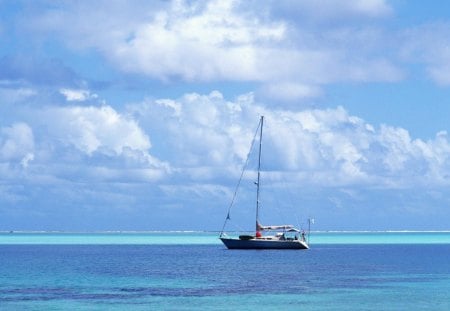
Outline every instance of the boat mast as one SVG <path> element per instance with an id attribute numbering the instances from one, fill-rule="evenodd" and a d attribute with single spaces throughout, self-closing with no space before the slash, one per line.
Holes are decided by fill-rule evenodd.
<path id="1" fill-rule="evenodd" d="M 258 227 L 259 223 L 259 203 L 260 183 L 260 178 L 261 158 L 262 140 L 263 126 L 264 116 L 261 116 L 260 121 L 260 132 L 259 147 L 258 162 L 257 179 L 256 186 L 257 184 L 256 204 L 256 232 L 260 231 Z"/>

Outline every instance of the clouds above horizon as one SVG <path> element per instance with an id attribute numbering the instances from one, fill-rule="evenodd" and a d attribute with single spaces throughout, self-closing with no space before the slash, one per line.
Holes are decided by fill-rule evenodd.
<path id="1" fill-rule="evenodd" d="M 450 17 L 439 20 L 432 16 L 409 19 L 413 5 L 388 0 L 250 1 L 231 0 L 189 1 L 65 1 L 39 1 L 0 2 L 0 43 L 4 48 L 0 55 L 0 214 L 11 220 L 17 211 L 17 220 L 33 209 L 41 220 L 55 212 L 64 218 L 64 208 L 78 215 L 109 215 L 109 209 L 126 210 L 138 220 L 155 215 L 154 224 L 163 223 L 164 217 L 178 219 L 181 225 L 189 212 L 196 213 L 206 223 L 205 215 L 212 211 L 211 202 L 224 206 L 244 162 L 260 115 L 267 117 L 264 132 L 264 169 L 277 183 L 286 175 L 288 185 L 320 211 L 355 212 L 366 215 L 410 212 L 417 216 L 422 207 L 433 201 L 430 212 L 442 213 L 450 204 L 444 194 L 450 183 L 450 128 L 438 124 L 425 133 L 420 131 L 425 123 L 430 124 L 450 110 L 445 105 L 450 83 Z M 427 121 L 424 112 L 436 118 Z M 119 211 L 115 223 L 121 223 Z"/>
<path id="2" fill-rule="evenodd" d="M 154 79 L 170 82 L 181 80 L 190 82 L 231 81 L 261 83 L 261 94 L 283 101 L 288 101 L 319 96 L 321 86 L 338 82 L 398 81 L 405 76 L 404 70 L 395 57 L 374 52 L 381 47 L 389 48 L 397 38 L 391 36 L 383 28 L 375 26 L 370 22 L 363 23 L 365 16 L 370 20 L 388 17 L 393 9 L 384 1 L 346 1 L 344 5 L 335 0 L 312 4 L 307 1 L 300 1 L 293 5 L 290 1 L 258 3 L 232 0 L 220 1 L 216 0 L 205 2 L 170 1 L 151 8 L 144 3 L 139 3 L 139 13 L 133 6 L 117 1 L 101 10 L 91 10 L 89 3 L 67 4 L 60 6 L 51 6 L 41 11 L 39 15 L 27 16 L 27 27 L 39 32 L 43 40 L 55 35 L 70 49 L 95 49 L 119 69 L 129 74 L 142 74 Z M 321 23 L 332 18 L 345 18 L 348 22 L 338 26 Z M 352 24 L 353 19 L 363 24 Z M 98 5 L 103 7 L 101 0 Z"/>
<path id="3" fill-rule="evenodd" d="M 86 181 L 90 183 L 101 180 L 108 181 L 154 181 L 167 174 L 170 169 L 168 164 L 152 156 L 149 152 L 151 145 L 149 138 L 141 129 L 136 122 L 117 112 L 109 106 L 69 106 L 65 107 L 49 106 L 43 109 L 30 108 L 25 111 L 21 121 L 1 129 L 0 144 L 0 159 L 4 176 L 15 176 L 6 172 L 17 171 L 17 165 L 20 164 L 30 183 L 40 182 L 40 177 L 46 175 L 56 181 L 61 178 L 71 182 Z M 23 174 L 17 174 L 17 178 L 22 178 Z M 91 171 L 97 171 L 94 176 Z"/>
<path id="4" fill-rule="evenodd" d="M 55 38 L 73 53 L 96 51 L 118 70 L 131 75 L 142 75 L 167 83 L 175 83 L 179 80 L 194 83 L 226 81 L 256 83 L 261 86 L 257 90 L 263 98 L 272 98 L 280 102 L 304 100 L 322 96 L 325 85 L 347 82 L 397 82 L 408 78 L 413 74 L 406 65 L 422 64 L 428 77 L 439 84 L 448 85 L 447 69 L 450 63 L 447 51 L 449 22 L 431 23 L 391 30 L 382 25 L 385 20 L 395 18 L 394 8 L 389 1 L 380 0 L 362 1 L 358 0 L 340 1 L 264 1 L 213 0 L 205 2 L 177 0 L 157 3 L 113 1 L 99 1 L 94 4 L 99 10 L 92 10 L 90 3 L 81 2 L 77 3 L 62 2 L 57 5 L 37 3 L 28 7 L 19 18 L 27 21 L 18 28 L 22 33 L 33 34 L 33 40 L 43 47 L 41 53 L 46 54 L 46 41 Z M 38 60 L 22 55 L 6 55 L 0 62 L 0 79 L 7 80 L 25 79 L 34 83 L 65 83 L 64 88 L 81 88 L 86 82 L 58 59 L 50 58 Z"/>
<path id="5" fill-rule="evenodd" d="M 137 103 L 129 103 L 121 112 L 99 101 L 97 105 L 78 105 L 68 100 L 66 106 L 26 107 L 12 124 L 2 126 L 0 133 L 0 164 L 2 201 L 6 206 L 35 199 L 35 195 L 27 194 L 17 184 L 26 183 L 30 189 L 55 189 L 80 207 L 94 203 L 113 207 L 140 206 L 135 196 L 142 191 L 143 184 L 153 189 L 149 198 L 156 209 L 171 211 L 176 202 L 184 201 L 184 205 L 199 200 L 218 200 L 224 204 L 229 197 L 245 160 L 260 115 L 265 115 L 263 169 L 275 183 L 280 182 L 293 189 L 317 187 L 329 193 L 329 204 L 339 206 L 346 200 L 368 200 L 372 191 L 399 191 L 399 195 L 417 188 L 426 189 L 434 197 L 450 185 L 450 141 L 446 132 L 437 133 L 435 138 L 426 141 L 411 137 L 406 129 L 385 125 L 373 125 L 356 116 L 350 115 L 343 107 L 322 109 L 307 109 L 298 111 L 271 108 L 257 102 L 252 94 L 243 94 L 232 100 L 226 99 L 218 90 L 208 94 L 189 93 L 174 99 L 147 99 Z M 83 200 L 96 194 L 96 199 L 89 204 Z M 53 194 L 47 198 L 57 199 L 59 195 Z"/>
<path id="6" fill-rule="evenodd" d="M 230 175 L 236 177 L 246 157 L 259 115 L 266 116 L 265 140 L 263 147 L 267 149 L 265 170 L 291 172 L 297 179 L 292 181 L 332 187 L 363 184 L 376 187 L 397 188 L 431 185 L 449 185 L 450 158 L 450 145 L 446 131 L 438 133 L 435 138 L 427 141 L 412 138 L 406 129 L 385 125 L 372 125 L 357 117 L 351 115 L 342 107 L 331 109 L 307 109 L 300 111 L 269 108 L 256 102 L 252 94 L 244 94 L 233 100 L 226 100 L 218 90 L 208 94 L 189 93 L 177 99 L 145 100 L 141 103 L 129 104 L 120 112 L 105 104 L 94 106 L 49 106 L 37 109 L 30 107 L 15 123 L 2 127 L 0 139 L 0 158 L 4 165 L 21 164 L 23 169 L 33 171 L 32 167 L 36 165 L 59 178 L 58 172 L 51 172 L 52 164 L 63 160 L 66 166 L 101 166 L 105 169 L 152 169 L 154 176 L 148 175 L 148 181 L 164 179 L 168 183 L 176 183 L 176 177 L 185 176 L 183 180 L 217 182 Z M 137 181 L 141 181 L 141 174 L 136 174 Z M 171 180 L 170 174 L 175 174 L 175 179 Z"/>

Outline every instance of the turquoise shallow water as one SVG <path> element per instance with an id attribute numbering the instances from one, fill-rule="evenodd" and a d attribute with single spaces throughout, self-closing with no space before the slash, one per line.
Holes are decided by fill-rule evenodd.
<path id="1" fill-rule="evenodd" d="M 68 233 L 56 232 L 50 233 L 4 232 L 0 234 L 0 244 L 43 244 L 96 245 L 112 244 L 141 245 L 221 245 L 217 232 L 134 232 Z M 394 244 L 450 244 L 450 232 L 313 232 L 310 237 L 311 244 Z"/>
<path id="2" fill-rule="evenodd" d="M 0 234 L 0 310 L 261 310 L 374 310 L 450 310 L 450 233 L 315 233 L 311 235 L 312 249 L 304 251 L 252 251 L 228 250 L 221 245 L 216 233 L 159 233 L 6 233 Z"/>

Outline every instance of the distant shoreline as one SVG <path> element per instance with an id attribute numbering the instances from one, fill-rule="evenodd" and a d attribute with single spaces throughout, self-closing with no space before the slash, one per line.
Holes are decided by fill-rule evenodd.
<path id="1" fill-rule="evenodd" d="M 221 231 L 217 231 L 185 230 L 155 230 L 135 231 L 121 230 L 115 231 L 111 230 L 103 231 L 69 231 L 57 230 L 45 231 L 33 230 L 29 231 L 23 230 L 0 230 L 0 234 L 139 234 L 170 233 L 187 233 L 185 234 L 194 233 L 211 233 L 217 234 Z M 349 234 L 374 233 L 442 233 L 450 233 L 450 230 L 372 230 L 326 230 L 328 231 L 320 230 L 315 231 L 310 232 L 319 234 L 326 233 L 345 233 Z M 249 232 L 247 231 L 231 231 L 234 232 Z"/>

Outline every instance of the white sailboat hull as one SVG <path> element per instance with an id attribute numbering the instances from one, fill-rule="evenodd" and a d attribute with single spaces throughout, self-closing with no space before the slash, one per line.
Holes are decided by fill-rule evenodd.
<path id="1" fill-rule="evenodd" d="M 262 239 L 254 238 L 256 239 L 243 240 L 235 238 L 223 238 L 222 236 L 221 240 L 228 249 L 309 249 L 309 246 L 304 241 L 298 240 L 272 240 Z"/>

